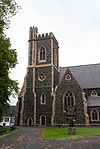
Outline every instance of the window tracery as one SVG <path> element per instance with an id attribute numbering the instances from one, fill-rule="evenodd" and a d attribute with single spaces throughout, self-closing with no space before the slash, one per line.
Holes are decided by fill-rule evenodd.
<path id="1" fill-rule="evenodd" d="M 70 106 L 75 106 L 75 97 L 73 93 L 71 93 L 73 92 L 69 90 L 66 92 L 65 93 L 63 97 L 63 99 L 64 103 L 63 101 L 64 106 L 62 107 L 64 107 L 64 111 L 66 111 L 66 108 Z"/>
<path id="2" fill-rule="evenodd" d="M 42 74 L 39 74 L 38 78 L 40 81 L 44 81 L 46 79 L 46 75 L 44 73 L 40 73 Z"/>
<path id="3" fill-rule="evenodd" d="M 39 55 L 40 59 L 39 57 L 40 62 L 42 62 L 46 61 L 46 49 L 43 45 L 40 50 Z"/>
<path id="4" fill-rule="evenodd" d="M 92 109 L 91 114 L 91 120 L 96 121 L 100 120 L 99 119 L 99 114 L 97 109 Z"/>
<path id="5" fill-rule="evenodd" d="M 70 74 L 68 74 L 65 76 L 65 80 L 71 80 L 71 78 Z"/>
<path id="6" fill-rule="evenodd" d="M 97 96 L 97 91 L 96 90 L 92 90 L 91 95 L 92 96 Z"/>

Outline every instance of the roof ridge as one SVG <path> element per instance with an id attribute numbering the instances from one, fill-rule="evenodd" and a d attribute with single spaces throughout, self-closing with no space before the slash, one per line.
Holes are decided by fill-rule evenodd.
<path id="1" fill-rule="evenodd" d="M 65 67 L 64 65 L 64 67 L 60 67 L 60 68 L 64 68 L 68 69 L 66 68 L 78 67 L 87 66 L 100 65 L 100 63 L 97 63 L 93 64 L 86 64 L 73 66 L 69 66 Z"/>

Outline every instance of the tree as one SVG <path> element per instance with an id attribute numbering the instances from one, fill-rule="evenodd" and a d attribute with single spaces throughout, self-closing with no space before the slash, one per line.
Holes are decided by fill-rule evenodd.
<path id="1" fill-rule="evenodd" d="M 8 107 L 9 106 L 8 101 L 9 101 L 9 97 L 13 94 L 13 95 L 18 94 L 18 82 L 14 80 L 11 79 L 9 75 L 12 68 L 16 68 L 15 67 L 17 63 L 17 54 L 16 49 L 11 49 L 11 46 L 10 39 L 6 37 L 5 33 L 5 29 L 8 29 L 10 24 L 10 20 L 12 16 L 16 15 L 16 14 L 20 7 L 17 4 L 14 0 L 1 0 L 0 3 L 0 119 L 5 111 Z"/>

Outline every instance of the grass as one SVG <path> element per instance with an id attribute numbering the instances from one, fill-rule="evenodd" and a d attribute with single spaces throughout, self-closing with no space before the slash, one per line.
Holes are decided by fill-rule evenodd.
<path id="1" fill-rule="evenodd" d="M 77 137 L 88 136 L 100 135 L 100 128 L 98 127 L 79 127 L 81 128 L 76 128 L 76 134 L 74 135 L 68 135 L 68 128 L 43 128 L 42 130 L 43 138 L 45 139 L 49 139 L 52 138 L 50 139 L 57 138 L 55 139 L 60 138 L 71 138 L 75 137 L 73 138 Z"/>
<path id="2" fill-rule="evenodd" d="M 3 132 L 0 132 L 0 138 L 5 135 L 8 134 L 12 133 L 12 132 L 20 130 L 18 129 L 20 128 L 16 128 L 12 130 L 10 127 L 5 127 Z"/>

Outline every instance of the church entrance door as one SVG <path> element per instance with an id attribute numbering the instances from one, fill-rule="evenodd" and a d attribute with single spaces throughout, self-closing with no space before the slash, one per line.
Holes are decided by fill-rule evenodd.
<path id="1" fill-rule="evenodd" d="M 46 124 L 46 118 L 47 117 L 43 116 L 41 118 L 41 126 L 45 126 Z"/>
<path id="2" fill-rule="evenodd" d="M 32 118 L 29 118 L 28 121 L 28 125 L 31 126 L 32 126 Z"/>

